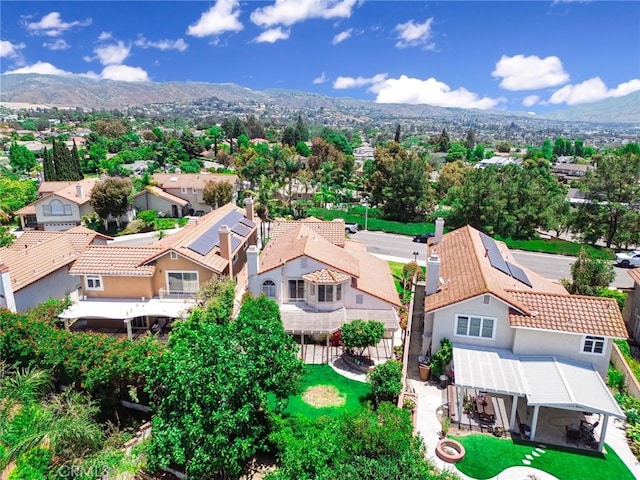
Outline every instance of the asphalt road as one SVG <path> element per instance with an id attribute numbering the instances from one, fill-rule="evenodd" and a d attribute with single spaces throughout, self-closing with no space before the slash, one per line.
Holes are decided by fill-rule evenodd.
<path id="1" fill-rule="evenodd" d="M 426 245 L 412 242 L 411 237 L 400 235 L 366 231 L 359 231 L 350 238 L 361 241 L 367 245 L 367 249 L 370 253 L 398 257 L 409 260 L 414 259 L 414 252 L 418 252 L 415 256 L 419 263 L 426 262 Z M 512 250 L 516 262 L 547 278 L 557 280 L 571 277 L 571 266 L 575 258 L 567 256 Z M 622 288 L 633 288 L 633 282 L 626 269 L 615 267 L 616 277 L 611 286 Z"/>

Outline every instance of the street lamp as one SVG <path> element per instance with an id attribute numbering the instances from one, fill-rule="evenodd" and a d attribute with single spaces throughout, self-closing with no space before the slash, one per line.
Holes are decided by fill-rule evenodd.
<path id="1" fill-rule="evenodd" d="M 367 195 L 365 198 L 364 196 L 365 206 L 365 220 L 364 231 L 368 231 L 368 214 L 369 202 L 369 198 Z"/>
<path id="2" fill-rule="evenodd" d="M 418 250 L 413 252 L 414 258 L 414 263 L 418 264 L 417 263 L 417 257 L 419 254 Z"/>

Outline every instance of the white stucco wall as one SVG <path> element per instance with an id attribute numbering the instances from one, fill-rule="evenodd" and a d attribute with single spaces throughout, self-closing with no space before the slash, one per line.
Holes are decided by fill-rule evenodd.
<path id="1" fill-rule="evenodd" d="M 612 343 L 610 339 L 605 338 L 605 349 L 602 355 L 583 353 L 582 350 L 584 335 L 572 334 L 565 334 L 560 332 L 556 332 L 527 329 L 514 329 L 515 333 L 514 337 L 513 352 L 519 355 L 551 355 L 593 365 L 602 377 L 606 378 L 607 370 L 611 353 Z"/>
<path id="2" fill-rule="evenodd" d="M 65 266 L 48 275 L 44 278 L 14 293 L 16 306 L 17 311 L 21 312 L 38 305 L 43 302 L 50 299 L 62 299 L 76 291 L 81 286 L 80 281 L 81 277 L 68 275 L 69 266 Z"/>
<path id="3" fill-rule="evenodd" d="M 36 216 L 39 223 L 59 223 L 79 222 L 81 217 L 80 209 L 78 205 L 74 203 L 57 196 L 53 196 L 36 203 Z M 43 206 L 45 205 L 49 205 L 52 200 L 59 200 L 64 205 L 71 207 L 70 215 L 44 215 Z"/>
<path id="4" fill-rule="evenodd" d="M 492 348 L 512 348 L 514 333 L 509 324 L 508 317 L 509 308 L 504 302 L 493 296 L 489 296 L 489 304 L 484 304 L 484 294 L 436 311 L 433 315 L 432 346 L 432 353 L 439 348 L 441 339 L 446 338 L 455 343 L 484 346 Z M 494 326 L 494 339 L 490 339 L 464 336 L 455 335 L 456 319 L 457 314 L 486 317 L 495 319 Z M 432 322 L 424 321 L 425 333 L 428 339 L 428 330 Z"/>

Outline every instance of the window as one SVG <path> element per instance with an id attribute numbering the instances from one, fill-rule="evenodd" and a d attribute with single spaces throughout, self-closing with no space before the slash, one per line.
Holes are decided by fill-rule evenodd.
<path id="1" fill-rule="evenodd" d="M 178 254 L 176 252 L 172 251 L 171 250 L 170 255 L 171 260 L 177 260 L 178 258 Z"/>
<path id="2" fill-rule="evenodd" d="M 186 194 L 187 192 L 187 188 L 185 187 L 181 187 L 181 192 L 182 194 Z"/>
<path id="3" fill-rule="evenodd" d="M 314 284 L 310 284 L 310 295 L 313 297 L 315 297 L 316 293 L 316 286 Z"/>
<path id="4" fill-rule="evenodd" d="M 87 275 L 85 278 L 86 289 L 89 290 L 103 290 L 102 279 L 101 281 L 101 276 L 97 275 Z"/>
<path id="5" fill-rule="evenodd" d="M 334 302 L 334 290 L 333 285 L 318 285 L 318 302 Z"/>
<path id="6" fill-rule="evenodd" d="M 304 292 L 304 281 L 300 279 L 300 280 L 288 280 L 289 290 L 289 301 L 303 301 L 305 297 Z"/>
<path id="7" fill-rule="evenodd" d="M 192 188 L 192 194 L 197 194 L 197 190 L 196 188 Z"/>
<path id="8" fill-rule="evenodd" d="M 582 352 L 585 353 L 601 355 L 604 353 L 604 349 L 605 341 L 604 337 L 591 336 L 587 336 L 584 338 Z"/>
<path id="9" fill-rule="evenodd" d="M 341 286 L 340 284 L 336 286 L 336 301 L 338 301 L 342 300 L 342 284 Z"/>
<path id="10" fill-rule="evenodd" d="M 483 300 L 483 304 L 487 305 L 490 304 L 490 295 L 484 295 Z"/>
<path id="11" fill-rule="evenodd" d="M 302 257 L 301 260 L 301 268 L 307 268 L 307 257 Z"/>
<path id="12" fill-rule="evenodd" d="M 494 339 L 494 333 L 495 319 L 472 316 L 468 316 L 458 315 L 456 319 L 456 336 L 464 336 L 489 339 Z"/>
<path id="13" fill-rule="evenodd" d="M 265 280 L 262 285 L 262 291 L 265 295 L 266 296 L 270 298 L 275 298 L 276 294 L 276 288 L 275 283 L 271 280 Z"/>
<path id="14" fill-rule="evenodd" d="M 363 295 L 361 294 L 357 294 L 356 297 L 356 304 L 361 305 L 364 303 L 363 300 Z"/>
<path id="15" fill-rule="evenodd" d="M 197 272 L 167 272 L 168 286 L 170 293 L 193 293 L 198 291 L 199 285 Z"/>
<path id="16" fill-rule="evenodd" d="M 72 215 L 72 210 L 71 205 L 62 203 L 59 199 L 54 199 L 49 202 L 49 204 L 43 204 L 43 216 L 68 216 Z"/>

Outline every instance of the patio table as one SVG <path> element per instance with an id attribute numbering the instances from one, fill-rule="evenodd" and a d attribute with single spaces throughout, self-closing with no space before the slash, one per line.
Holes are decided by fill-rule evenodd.
<path id="1" fill-rule="evenodd" d="M 476 408 L 481 419 L 490 421 L 495 420 L 495 411 L 491 397 L 485 394 L 481 396 L 479 394 L 476 400 Z"/>

